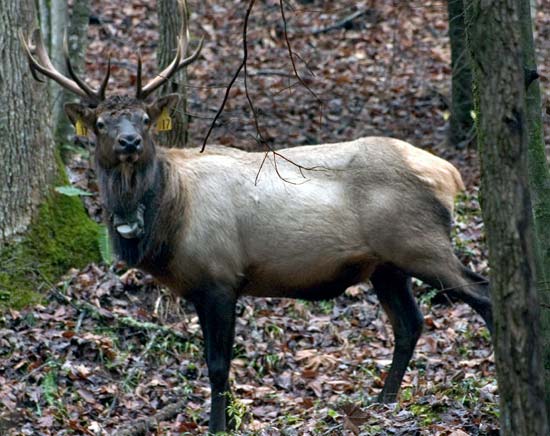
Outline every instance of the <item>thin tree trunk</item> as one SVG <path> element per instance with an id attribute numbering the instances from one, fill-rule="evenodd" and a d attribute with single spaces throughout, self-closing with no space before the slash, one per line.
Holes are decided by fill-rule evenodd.
<path id="1" fill-rule="evenodd" d="M 473 120 L 471 114 L 473 108 L 472 85 L 472 76 L 469 55 L 466 44 L 464 12 L 464 7 L 463 0 L 448 0 L 449 40 L 450 38 L 451 52 L 452 80 L 452 97 L 449 136 L 449 143 L 453 146 L 459 148 L 463 148 L 472 140 L 473 134 Z"/>
<path id="2" fill-rule="evenodd" d="M 68 33 L 69 53 L 72 65 L 77 73 L 81 77 L 85 76 L 84 66 L 86 49 L 88 44 L 87 31 L 90 12 L 90 0 L 74 0 L 70 16 L 68 27 Z M 62 144 L 69 143 L 68 139 L 73 136 L 74 130 L 67 117 L 61 114 L 56 125 L 56 132 L 55 136 L 58 143 Z M 79 100 L 71 93 L 63 90 L 61 99 L 63 105 L 67 102 L 71 102 Z"/>
<path id="3" fill-rule="evenodd" d="M 536 31 L 535 30 L 535 22 L 534 20 L 536 16 L 537 0 L 530 0 L 530 15 L 532 19 L 532 32 Z"/>
<path id="4" fill-rule="evenodd" d="M 179 103 L 173 110 L 171 115 L 172 119 L 172 130 L 159 133 L 159 142 L 163 145 L 180 148 L 184 147 L 187 143 L 187 133 L 188 125 L 186 93 L 186 72 L 184 68 L 178 72 L 168 83 L 163 86 L 160 92 L 164 94 L 171 93 L 176 93 L 180 94 L 180 99 Z M 178 0 L 158 0 L 159 32 L 159 44 L 157 53 L 158 65 L 161 69 L 166 67 L 173 59 L 175 55 L 177 47 L 177 36 L 179 35 L 182 22 L 178 7 Z"/>
<path id="5" fill-rule="evenodd" d="M 43 38 L 49 49 L 50 35 L 50 14 L 49 7 L 46 0 L 39 0 L 39 15 L 41 33 Z"/>
<path id="6" fill-rule="evenodd" d="M 486 228 L 491 270 L 491 290 L 495 322 L 494 343 L 500 399 L 501 434 L 513 436 L 549 435 L 544 398 L 540 341 L 539 310 L 535 267 L 534 230 L 528 176 L 528 126 L 526 118 L 523 63 L 521 49 L 518 0 L 467 0 L 466 5 L 468 25 L 468 40 L 477 92 L 478 126 L 478 139 L 481 166 L 482 210 Z"/>
<path id="7" fill-rule="evenodd" d="M 548 292 L 550 276 L 550 175 L 546 158 L 542 118 L 542 106 L 539 82 L 534 74 L 537 70 L 536 60 L 533 36 L 533 23 L 531 17 L 532 3 L 525 1 L 520 1 L 519 15 L 521 27 L 521 44 L 523 55 L 524 69 L 527 75 L 526 90 L 526 112 L 529 140 L 529 177 L 537 237 L 539 260 L 537 264 L 538 268 L 538 276 L 539 298 L 541 302 L 541 341 L 542 345 L 547 414 L 550 418 L 550 292 Z"/>
<path id="8" fill-rule="evenodd" d="M 49 119 L 49 111 L 44 110 L 44 103 L 47 99 L 46 87 L 33 85 L 27 61 L 21 48 L 17 33 L 19 29 L 30 29 L 37 26 L 34 0 L 0 1 L 0 49 L 2 53 L 0 65 L 0 106 L 2 110 L 0 117 L 0 154 L 2 161 L 0 168 L 0 248 L 27 229 L 56 172 L 53 143 L 50 132 Z"/>
<path id="9" fill-rule="evenodd" d="M 50 50 L 50 56 L 55 67 L 64 74 L 66 71 L 63 53 L 63 38 L 67 25 L 68 19 L 67 4 L 67 0 L 51 0 L 50 7 L 50 33 L 51 37 Z M 53 127 L 57 126 L 62 115 L 63 109 L 63 91 L 56 83 L 50 82 L 50 95 L 52 107 L 52 113 Z"/>

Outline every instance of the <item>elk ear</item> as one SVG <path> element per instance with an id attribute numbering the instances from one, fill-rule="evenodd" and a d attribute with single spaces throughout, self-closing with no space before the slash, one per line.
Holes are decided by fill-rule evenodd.
<path id="1" fill-rule="evenodd" d="M 65 103 L 64 108 L 65 112 L 72 124 L 76 126 L 78 120 L 80 120 L 88 129 L 92 129 L 94 125 L 95 121 L 95 111 L 84 105 L 77 103 Z"/>
<path id="2" fill-rule="evenodd" d="M 153 123 L 157 123 L 156 122 L 158 118 L 165 109 L 169 112 L 178 104 L 180 98 L 179 94 L 168 94 L 168 95 L 160 97 L 153 102 L 147 107 L 147 111 Z"/>

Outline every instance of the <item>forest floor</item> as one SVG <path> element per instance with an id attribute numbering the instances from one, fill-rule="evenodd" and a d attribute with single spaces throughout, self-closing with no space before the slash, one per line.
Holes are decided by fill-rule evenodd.
<path id="1" fill-rule="evenodd" d="M 353 287 L 336 300 L 318 303 L 290 300 L 244 298 L 239 304 L 235 352 L 231 376 L 236 399 L 231 410 L 246 435 L 498 435 L 498 396 L 490 337 L 480 318 L 465 305 L 447 302 L 417 281 L 415 291 L 425 317 L 425 327 L 396 404 L 384 405 L 374 402 L 391 362 L 393 342 L 391 328 L 369 285 Z M 42 305 L 17 311 L 8 309 L 0 318 L 0 435 L 139 434 L 148 425 L 148 435 L 205 434 L 210 396 L 198 319 L 190 305 L 174 299 L 150 277 L 117 264 L 111 267 L 101 264 L 70 272 L 52 288 Z M 395 136 L 450 159 L 461 171 L 468 190 L 458 201 L 454 239 L 461 261 L 478 272 L 487 275 L 487 259 L 477 196 L 478 170 L 473 143 L 458 151 L 446 145 L 450 91 L 450 62 L 445 1 L 403 2 L 343 1 L 331 10 L 331 2 L 309 1 L 285 2 L 288 30 L 298 72 L 308 89 L 295 77 L 284 38 L 284 29 L 277 0 L 257 2 L 249 23 L 249 91 L 257 111 L 262 137 L 273 147 L 338 141 L 369 135 Z M 220 0 L 191 1 L 193 35 L 206 35 L 202 58 L 189 69 L 188 95 L 190 120 L 189 144 L 200 145 L 242 56 L 242 24 L 247 2 L 241 1 L 230 7 Z M 157 34 L 155 3 L 143 0 L 102 2 L 94 0 L 87 71 L 91 79 L 98 81 L 110 50 L 113 54 L 114 80 L 122 92 L 135 82 L 135 58 L 139 47 L 144 58 L 148 77 L 154 75 Z M 237 80 L 222 116 L 209 141 L 257 151 L 257 134 L 241 78 Z M 537 29 L 541 82 L 548 103 L 550 38 L 550 1 L 540 2 Z M 101 212 L 87 154 L 81 150 L 68 168 L 73 183 L 95 194 L 85 200 L 91 215 L 97 219 Z M 363 9 L 365 13 L 344 28 L 326 29 L 343 18 Z M 550 144 L 550 131 L 546 122 L 545 141 Z"/>

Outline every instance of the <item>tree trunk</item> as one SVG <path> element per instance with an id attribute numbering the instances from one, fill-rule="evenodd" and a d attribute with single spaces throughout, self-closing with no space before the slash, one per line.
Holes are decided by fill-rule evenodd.
<path id="1" fill-rule="evenodd" d="M 527 436 L 549 434 L 544 398 L 539 329 L 539 311 L 535 265 L 533 219 L 528 183 L 528 125 L 526 119 L 523 61 L 521 57 L 520 29 L 517 0 L 470 0 L 465 2 L 467 12 L 469 49 L 473 62 L 476 90 L 477 121 L 481 168 L 482 210 L 486 228 L 491 274 L 491 290 L 495 322 L 494 343 L 500 399 L 501 435 Z"/>
<path id="2" fill-rule="evenodd" d="M 63 39 L 64 33 L 67 28 L 68 17 L 67 0 L 51 0 L 50 13 L 50 33 L 51 37 L 50 44 L 50 56 L 55 67 L 63 73 L 66 73 L 63 51 Z M 54 129 L 56 128 L 61 117 L 64 116 L 63 111 L 63 90 L 56 84 L 50 81 L 50 96 L 52 107 L 52 117 Z"/>
<path id="3" fill-rule="evenodd" d="M 81 77 L 85 76 L 84 66 L 86 49 L 88 44 L 87 31 L 90 12 L 90 0 L 74 0 L 71 11 L 68 26 L 68 32 L 69 54 L 73 67 L 77 73 Z M 58 143 L 62 145 L 69 143 L 69 139 L 74 135 L 74 130 L 72 125 L 66 116 L 62 113 L 59 118 L 56 127 L 56 132 L 55 136 Z M 74 102 L 79 99 L 71 93 L 63 90 L 61 98 L 64 106 L 65 102 Z"/>
<path id="4" fill-rule="evenodd" d="M 47 48 L 49 48 L 50 36 L 50 12 L 47 0 L 39 0 L 39 13 L 40 27 L 42 36 Z"/>
<path id="5" fill-rule="evenodd" d="M 0 233 L 0 246 L 26 230 L 56 173 L 56 165 L 54 155 L 54 147 L 50 131 L 49 118 L 49 111 L 44 109 L 44 101 L 47 101 L 47 86 L 34 86 L 27 61 L 21 48 L 17 33 L 19 29 L 30 29 L 37 26 L 34 0 L 21 1 L 4 1 L 0 3 L 0 45 L 2 52 L 2 62 L 0 62 L 0 83 L 2 87 L 0 94 L 0 105 L 3 109 L 0 118 L 0 153 L 2 160 L 0 167 Z"/>
<path id="6" fill-rule="evenodd" d="M 449 136 L 449 142 L 453 147 L 461 148 L 466 147 L 473 137 L 473 120 L 471 114 L 473 109 L 472 88 L 472 76 L 469 55 L 466 44 L 464 12 L 464 7 L 463 0 L 448 0 L 449 40 L 450 38 L 451 52 L 452 80 L 452 97 Z"/>
<path id="7" fill-rule="evenodd" d="M 550 277 L 550 176 L 546 157 L 542 119 L 542 106 L 539 82 L 534 74 L 537 70 L 533 36 L 533 22 L 531 17 L 532 3 L 522 0 L 519 4 L 519 14 L 521 30 L 521 45 L 523 53 L 524 70 L 526 74 L 526 112 L 529 146 L 529 177 L 537 237 L 539 260 L 537 264 L 539 295 L 541 303 L 541 339 L 543 355 L 547 416 L 550 417 L 550 295 L 548 289 Z"/>
<path id="8" fill-rule="evenodd" d="M 55 186 L 68 184 L 63 168 L 57 155 L 51 133 L 51 114 L 47 100 L 48 85 L 33 80 L 26 57 L 18 39 L 18 32 L 23 29 L 28 32 L 37 26 L 35 0 L 0 1 L 0 48 L 2 60 L 0 64 L 0 105 L 0 154 L 2 161 L 0 172 L 0 306 L 21 307 L 40 300 L 41 296 L 36 292 L 42 288 L 48 288 L 71 267 L 81 267 L 90 262 L 99 260 L 97 224 L 90 221 L 79 198 L 61 195 L 52 190 Z"/>
<path id="9" fill-rule="evenodd" d="M 188 124 L 186 94 L 186 70 L 181 70 L 163 86 L 160 92 L 164 94 L 171 93 L 178 93 L 180 96 L 179 104 L 174 108 L 171 115 L 172 119 L 172 130 L 159 133 L 159 143 L 163 145 L 180 148 L 184 147 L 187 143 L 187 134 Z M 165 68 L 173 59 L 175 55 L 177 47 L 177 37 L 180 33 L 182 19 L 179 13 L 178 4 L 178 0 L 158 0 L 159 34 L 159 44 L 157 53 L 158 65 L 160 69 Z"/>

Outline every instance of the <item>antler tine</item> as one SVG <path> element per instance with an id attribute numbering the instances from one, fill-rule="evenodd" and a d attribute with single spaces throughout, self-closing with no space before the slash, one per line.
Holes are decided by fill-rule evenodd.
<path id="1" fill-rule="evenodd" d="M 141 100 L 142 96 L 142 62 L 141 53 L 142 52 L 138 51 L 138 59 L 137 68 L 136 85 L 137 89 L 136 94 L 136 98 Z"/>
<path id="2" fill-rule="evenodd" d="M 19 35 L 22 45 L 27 55 L 33 76 L 37 79 L 36 72 L 37 71 L 53 80 L 66 89 L 84 98 L 89 98 L 88 94 L 73 80 L 66 77 L 57 70 L 53 65 L 44 46 L 39 29 L 35 29 L 29 38 L 28 43 L 25 39 L 21 31 Z M 35 42 L 33 45 L 33 39 Z"/>
<path id="3" fill-rule="evenodd" d="M 64 37 L 64 42 L 63 47 L 67 70 L 69 74 L 79 87 L 84 90 L 89 97 L 93 100 L 97 102 L 101 101 L 105 99 L 105 94 L 106 88 L 110 77 L 111 57 L 110 52 L 108 58 L 107 69 L 103 81 L 98 89 L 93 89 L 78 76 L 75 71 L 71 63 L 69 55 L 68 40 L 67 32 L 65 32 Z"/>
<path id="4" fill-rule="evenodd" d="M 94 99 L 99 98 L 98 93 L 82 80 L 78 76 L 75 72 L 70 60 L 68 44 L 68 35 L 65 30 L 63 44 L 63 49 L 66 65 L 67 71 L 76 84 L 90 97 Z"/>
<path id="5" fill-rule="evenodd" d="M 105 76 L 102 82 L 100 87 L 97 92 L 100 100 L 104 100 L 105 98 L 105 94 L 107 85 L 110 77 L 111 69 L 111 53 L 109 53 L 108 57 L 107 68 Z"/>
<path id="6" fill-rule="evenodd" d="M 167 81 L 178 69 L 181 58 L 181 40 L 178 38 L 177 52 L 175 57 L 170 64 L 145 86 L 141 87 L 141 83 L 139 89 L 137 98 L 144 99 L 149 95 L 155 90 Z"/>
<path id="7" fill-rule="evenodd" d="M 143 87 L 138 88 L 137 98 L 144 99 L 170 79 L 178 70 L 188 65 L 197 59 L 203 46 L 204 38 L 201 38 L 197 47 L 191 55 L 186 57 L 190 36 L 187 15 L 187 5 L 186 0 L 181 0 L 179 3 L 179 7 L 182 18 L 182 24 L 178 41 L 177 52 L 172 62 L 152 80 Z"/>
<path id="8" fill-rule="evenodd" d="M 180 34 L 183 39 L 183 44 L 182 51 L 184 57 L 187 53 L 190 38 L 190 34 L 188 22 L 188 15 L 187 0 L 179 0 L 178 3 L 178 7 L 180 11 L 180 14 L 182 18 L 181 24 Z"/>

